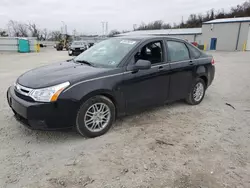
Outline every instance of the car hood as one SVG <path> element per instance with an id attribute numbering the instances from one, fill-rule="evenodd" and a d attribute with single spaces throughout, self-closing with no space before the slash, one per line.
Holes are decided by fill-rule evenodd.
<path id="1" fill-rule="evenodd" d="M 49 65 L 33 69 L 23 74 L 17 79 L 17 83 L 18 83 L 23 86 L 34 89 L 47 87 L 63 83 L 69 81 L 71 84 L 76 82 L 82 80 L 95 77 L 100 74 L 105 72 L 109 70 L 110 69 L 102 68 L 92 67 L 88 65 L 81 64 L 77 64 L 72 61 L 67 62 L 66 60 L 66 62 L 62 62 Z"/>
<path id="2" fill-rule="evenodd" d="M 70 48 L 85 48 L 87 46 L 85 45 L 71 45 Z"/>

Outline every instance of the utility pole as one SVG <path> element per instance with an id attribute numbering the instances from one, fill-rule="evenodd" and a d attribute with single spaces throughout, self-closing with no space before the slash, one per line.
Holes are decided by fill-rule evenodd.
<path id="1" fill-rule="evenodd" d="M 133 24 L 133 30 L 135 31 L 137 27 L 137 24 Z"/>
<path id="2" fill-rule="evenodd" d="M 73 32 L 73 37 L 75 41 L 76 38 L 76 29 L 74 29 Z"/>
<path id="3" fill-rule="evenodd" d="M 65 33 L 67 36 L 67 25 L 65 23 Z"/>
<path id="4" fill-rule="evenodd" d="M 63 27 L 62 27 L 62 34 L 66 34 L 67 32 L 66 30 L 67 30 L 67 27 L 64 21 L 61 21 L 63 25 Z M 65 31 L 65 33 L 63 33 Z M 63 31 L 63 30 L 65 30 Z"/>
<path id="5" fill-rule="evenodd" d="M 102 34 L 104 37 L 105 33 L 104 32 L 105 22 L 102 21 L 101 23 L 102 25 Z"/>
<path id="6" fill-rule="evenodd" d="M 182 20 L 180 26 L 179 24 L 179 28 L 181 28 L 181 25 L 184 24 L 183 17 L 182 15 Z"/>
<path id="7" fill-rule="evenodd" d="M 62 30 L 63 32 L 63 26 L 65 30 L 65 34 L 64 37 L 65 35 L 64 40 L 64 47 L 66 45 L 67 33 L 67 26 L 64 21 L 61 21 L 63 25 Z M 63 33 L 62 32 L 62 34 L 63 34 Z"/>
<path id="8" fill-rule="evenodd" d="M 108 35 L 108 22 L 106 22 L 106 35 Z"/>
<path id="9" fill-rule="evenodd" d="M 102 34 L 103 36 L 108 35 L 108 22 L 104 21 L 101 22 L 102 26 Z"/>

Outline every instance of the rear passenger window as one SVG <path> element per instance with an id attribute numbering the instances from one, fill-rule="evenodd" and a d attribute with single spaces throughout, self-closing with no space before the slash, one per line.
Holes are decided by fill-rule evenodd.
<path id="1" fill-rule="evenodd" d="M 171 62 L 180 61 L 188 60 L 190 59 L 189 54 L 188 48 L 187 47 L 184 43 L 175 41 L 167 41 L 168 49 L 168 55 L 169 59 Z"/>
<path id="2" fill-rule="evenodd" d="M 189 47 L 191 57 L 192 59 L 196 59 L 200 57 L 201 56 L 201 52 L 197 49 L 191 45 L 188 44 L 188 49 Z"/>

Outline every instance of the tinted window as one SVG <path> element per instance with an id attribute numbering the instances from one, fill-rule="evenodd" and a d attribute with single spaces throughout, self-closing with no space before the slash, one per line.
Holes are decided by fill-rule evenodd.
<path id="1" fill-rule="evenodd" d="M 192 59 L 195 59 L 200 57 L 201 53 L 201 52 L 192 45 L 188 45 L 188 46 L 190 53 Z"/>
<path id="2" fill-rule="evenodd" d="M 189 53 L 188 49 L 184 43 L 175 41 L 167 41 L 168 49 L 168 56 L 171 62 L 177 61 L 181 61 L 190 59 L 189 54 Z"/>
<path id="3" fill-rule="evenodd" d="M 85 42 L 81 41 L 75 41 L 71 44 L 74 45 L 78 46 L 76 45 L 81 46 L 79 45 L 84 46 L 85 44 Z"/>
<path id="4" fill-rule="evenodd" d="M 136 54 L 135 57 L 135 61 L 138 61 L 140 59 L 147 60 L 151 62 L 152 64 L 156 64 L 162 62 L 163 62 L 162 44 L 160 41 L 159 41 L 155 42 L 153 42 L 149 43 L 141 48 L 141 50 L 140 54 Z"/>
<path id="5" fill-rule="evenodd" d="M 111 38 L 113 39 L 108 39 L 98 43 L 92 47 L 85 51 L 75 58 L 75 61 L 87 61 L 91 63 L 96 66 L 109 67 L 116 67 L 121 61 L 133 48 L 138 42 L 137 40 L 130 40 L 118 38 Z"/>

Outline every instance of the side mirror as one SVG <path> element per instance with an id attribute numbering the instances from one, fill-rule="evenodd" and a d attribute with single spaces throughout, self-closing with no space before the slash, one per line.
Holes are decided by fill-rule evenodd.
<path id="1" fill-rule="evenodd" d="M 152 68 L 151 67 L 151 62 L 147 60 L 145 60 L 139 59 L 135 64 L 131 65 L 130 64 L 127 68 L 128 71 L 132 71 L 136 72 L 140 70 L 144 70 Z"/>
<path id="2" fill-rule="evenodd" d="M 135 63 L 134 68 L 138 70 L 144 70 L 152 68 L 151 67 L 151 62 L 147 60 L 144 60 L 140 59 Z"/>

